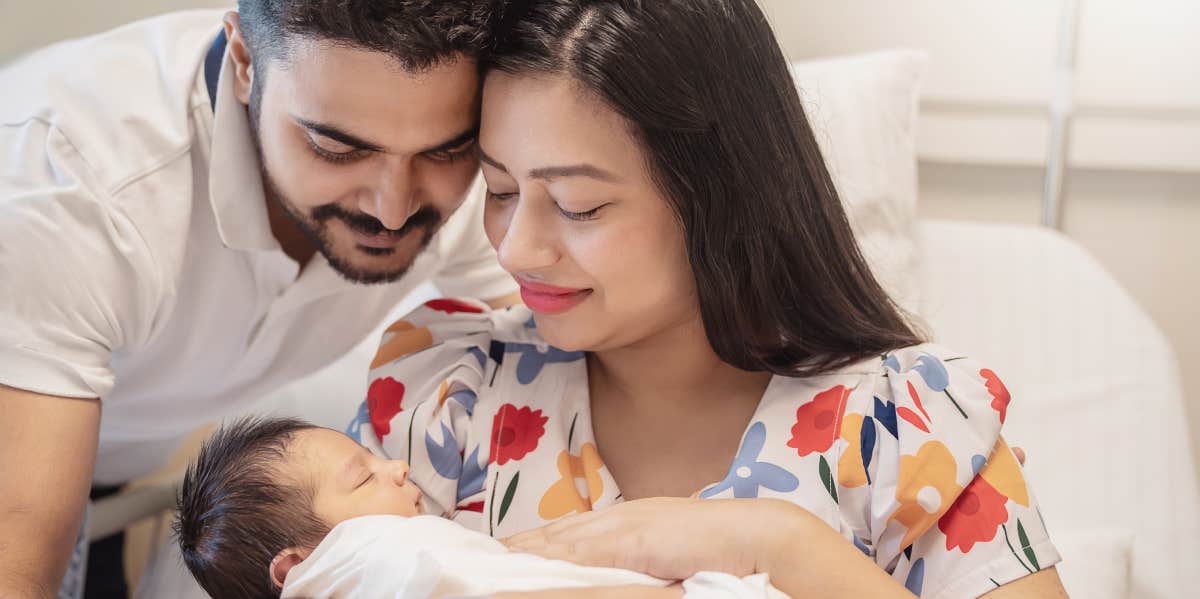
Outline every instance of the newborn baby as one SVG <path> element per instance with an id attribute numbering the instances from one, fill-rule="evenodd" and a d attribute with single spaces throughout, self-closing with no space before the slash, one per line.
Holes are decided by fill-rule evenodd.
<path id="1" fill-rule="evenodd" d="M 186 566 L 204 589 L 216 598 L 341 597 L 369 598 L 445 597 L 590 586 L 642 585 L 665 596 L 766 598 L 783 596 L 760 575 L 741 579 L 720 573 L 701 573 L 683 582 L 682 590 L 667 587 L 672 583 L 632 571 L 590 567 L 508 551 L 499 541 L 435 515 L 422 515 L 420 490 L 409 480 L 406 462 L 377 457 L 342 433 L 290 419 L 246 419 L 222 428 L 206 443 L 184 477 L 175 529 Z"/>

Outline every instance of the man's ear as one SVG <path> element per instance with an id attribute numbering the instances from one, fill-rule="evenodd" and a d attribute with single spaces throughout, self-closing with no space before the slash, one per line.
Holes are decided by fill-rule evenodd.
<path id="1" fill-rule="evenodd" d="M 248 105 L 253 82 L 254 70 L 251 55 L 242 32 L 239 14 L 235 11 L 229 11 L 224 15 L 223 20 L 229 55 L 232 61 L 233 72 L 226 75 L 235 77 L 233 82 L 235 95 L 242 104 Z"/>
<path id="2" fill-rule="evenodd" d="M 293 567 L 299 564 L 312 553 L 312 549 L 297 547 L 290 547 L 282 550 L 276 555 L 270 564 L 269 569 L 269 574 L 273 582 L 278 588 L 282 588 L 288 574 Z"/>

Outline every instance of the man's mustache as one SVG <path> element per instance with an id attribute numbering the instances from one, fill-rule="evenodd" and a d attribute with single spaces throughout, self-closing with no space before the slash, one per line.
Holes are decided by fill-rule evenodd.
<path id="1" fill-rule="evenodd" d="M 399 237 L 419 229 L 433 230 L 442 220 L 441 215 L 436 209 L 428 206 L 423 207 L 409 217 L 401 228 L 396 230 L 388 229 L 376 218 L 361 212 L 350 212 L 335 204 L 327 204 L 318 207 L 312 211 L 312 219 L 322 224 L 332 219 L 340 220 L 353 230 L 368 235 L 390 234 Z"/>

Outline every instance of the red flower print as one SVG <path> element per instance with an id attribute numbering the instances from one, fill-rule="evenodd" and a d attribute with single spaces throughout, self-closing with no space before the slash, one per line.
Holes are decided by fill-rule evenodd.
<path id="1" fill-rule="evenodd" d="M 449 314 L 462 312 L 469 313 L 483 313 L 483 309 L 469 303 L 454 299 L 445 298 L 427 301 L 424 305 L 429 308 Z"/>
<path id="2" fill-rule="evenodd" d="M 995 536 L 1000 526 L 1009 520 L 1006 507 L 1007 499 L 981 476 L 976 476 L 958 497 L 953 505 L 938 522 L 938 527 L 946 536 L 946 547 L 947 551 L 957 546 L 964 554 L 970 551 L 975 543 L 991 541 Z"/>
<path id="3" fill-rule="evenodd" d="M 792 436 L 787 445 L 796 449 L 800 457 L 816 452 L 821 454 L 830 448 L 841 430 L 843 416 L 850 390 L 843 386 L 839 385 L 817 394 L 812 401 L 800 406 L 796 413 L 797 420 L 791 430 Z"/>
<path id="4" fill-rule="evenodd" d="M 924 416 L 924 420 L 909 408 L 901 406 L 897 408 L 896 414 L 920 430 L 927 433 L 930 432 L 928 427 L 925 422 L 930 420 L 928 414 L 924 409 L 918 393 L 912 383 L 908 382 L 907 387 L 910 397 L 920 412 Z"/>
<path id="5" fill-rule="evenodd" d="M 370 416 L 370 421 L 378 439 L 382 441 L 383 437 L 390 433 L 390 422 L 402 410 L 401 406 L 405 391 L 405 386 L 391 377 L 374 380 L 370 385 L 367 392 L 368 411 Z"/>
<path id="6" fill-rule="evenodd" d="M 510 460 L 519 460 L 536 448 L 540 438 L 545 432 L 544 426 L 548 419 L 540 410 L 531 410 L 528 406 L 519 408 L 511 404 L 504 404 L 494 417 L 490 443 L 489 462 L 503 465 Z"/>
<path id="7" fill-rule="evenodd" d="M 1006 387 L 996 374 L 991 369 L 981 369 L 980 374 L 985 380 L 985 384 L 989 393 L 993 398 L 991 405 L 999 414 L 1001 423 L 1004 423 L 1006 416 L 1007 408 L 1011 400 L 1010 394 Z"/>

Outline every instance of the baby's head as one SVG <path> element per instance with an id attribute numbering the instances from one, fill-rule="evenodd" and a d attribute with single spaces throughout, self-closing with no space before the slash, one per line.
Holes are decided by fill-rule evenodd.
<path id="1" fill-rule="evenodd" d="M 420 491 L 409 480 L 406 462 L 379 458 L 341 433 L 293 419 L 245 419 L 223 427 L 204 444 L 197 459 L 188 467 L 180 492 L 175 530 L 185 563 L 202 587 L 213 597 L 238 598 L 279 597 L 283 581 L 291 567 L 303 561 L 335 525 L 352 517 L 381 514 L 408 516 L 420 514 Z"/>

